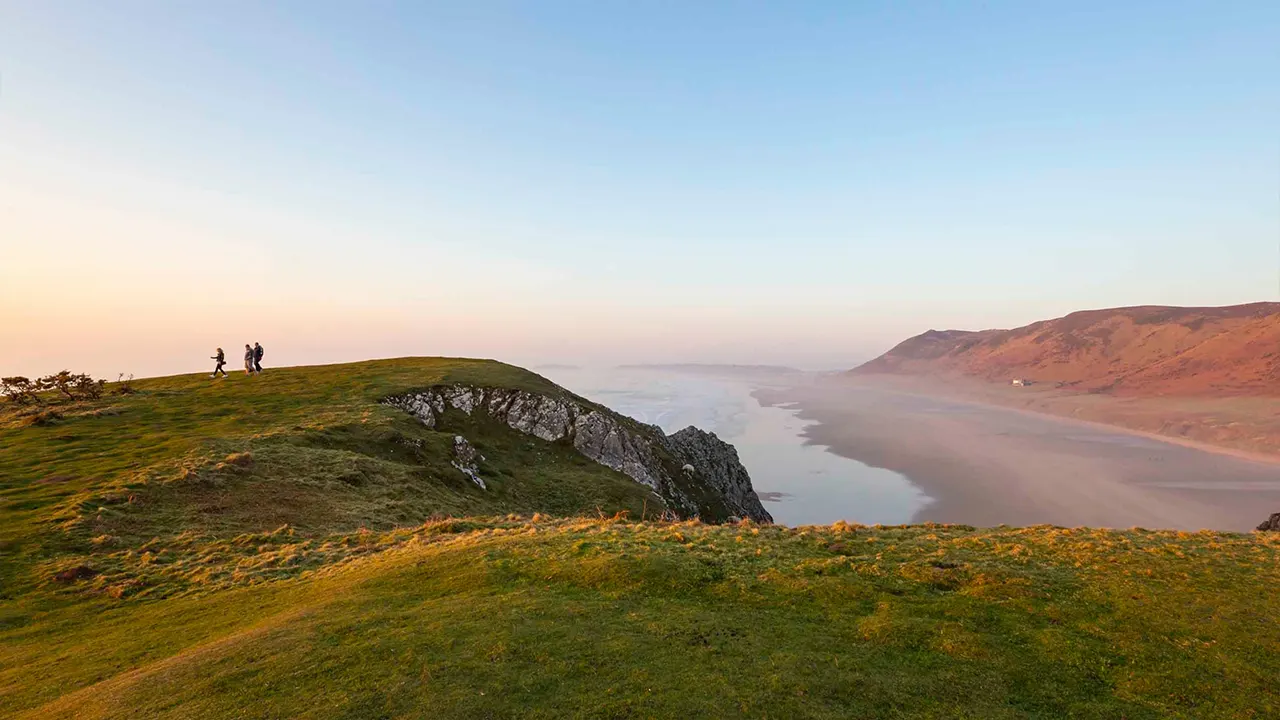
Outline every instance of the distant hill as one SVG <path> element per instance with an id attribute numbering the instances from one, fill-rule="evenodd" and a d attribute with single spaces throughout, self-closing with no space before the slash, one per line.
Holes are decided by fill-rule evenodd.
<path id="1" fill-rule="evenodd" d="M 1223 307 L 1189 307 L 1145 306 L 1085 311 L 1009 330 L 932 330 L 904 341 L 885 354 L 855 369 L 853 373 L 936 374 L 961 374 L 1004 383 L 1018 377 L 1082 390 L 1130 395 L 1207 395 L 1280 394 L 1280 303 L 1255 303 Z"/>
<path id="2" fill-rule="evenodd" d="M 546 364 L 538 365 L 531 368 L 535 371 L 552 371 L 575 370 L 579 370 L 583 369 L 579 365 L 555 363 L 548 363 Z"/>

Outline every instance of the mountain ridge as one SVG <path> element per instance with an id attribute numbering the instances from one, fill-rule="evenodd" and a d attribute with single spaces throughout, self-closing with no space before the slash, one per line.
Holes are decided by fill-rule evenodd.
<path id="1" fill-rule="evenodd" d="M 1011 329 L 965 330 L 931 330 L 903 341 L 882 355 L 850 371 L 856 374 L 961 375 L 1005 383 L 1017 378 L 1085 391 L 1139 396 L 1162 395 L 1280 395 L 1280 303 L 1260 302 L 1220 307 L 1189 307 L 1146 305 L 1081 311 Z"/>

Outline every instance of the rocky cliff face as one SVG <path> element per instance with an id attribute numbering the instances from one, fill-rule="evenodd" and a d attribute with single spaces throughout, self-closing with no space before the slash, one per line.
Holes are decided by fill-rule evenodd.
<path id="1" fill-rule="evenodd" d="M 669 509 L 684 517 L 699 516 L 708 521 L 724 521 L 736 517 L 771 523 L 772 519 L 752 488 L 750 478 L 731 445 L 692 426 L 669 437 L 659 428 L 642 424 L 572 398 L 560 398 L 519 390 L 450 385 L 389 397 L 383 403 L 411 413 L 429 427 L 440 430 L 451 410 L 471 415 L 480 412 L 520 432 L 551 442 L 568 442 L 583 455 L 653 489 Z"/>
<path id="2" fill-rule="evenodd" d="M 693 475 L 725 498 L 730 506 L 741 510 L 740 516 L 754 518 L 763 517 L 771 519 L 752 487 L 749 475 L 740 461 L 735 448 L 712 433 L 705 432 L 694 426 L 690 426 L 665 438 L 667 443 L 677 457 L 685 461 L 682 472 Z"/>

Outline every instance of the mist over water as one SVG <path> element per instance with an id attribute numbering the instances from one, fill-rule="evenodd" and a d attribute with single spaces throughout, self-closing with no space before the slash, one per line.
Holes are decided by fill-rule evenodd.
<path id="1" fill-rule="evenodd" d="M 788 525 L 827 524 L 840 520 L 868 524 L 906 524 L 930 499 L 901 474 L 834 455 L 821 446 L 807 445 L 802 432 L 811 422 L 798 418 L 795 410 L 786 406 L 764 406 L 751 395 L 758 388 L 785 386 L 797 378 L 778 374 L 695 369 L 635 368 L 554 368 L 537 369 L 540 374 L 576 393 L 640 421 L 659 426 L 668 434 L 692 425 L 711 432 L 734 445 L 766 507 L 777 523 Z"/>

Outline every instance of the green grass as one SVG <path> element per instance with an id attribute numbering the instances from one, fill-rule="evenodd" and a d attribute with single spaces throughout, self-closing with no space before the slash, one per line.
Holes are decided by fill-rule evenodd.
<path id="1" fill-rule="evenodd" d="M 13 407 L 0 411 L 0 716 L 37 718 L 482 718 L 489 717 L 1058 718 L 1264 718 L 1280 716 L 1280 535 L 1186 533 L 1048 528 L 719 526 L 634 520 L 657 509 L 640 486 L 572 452 L 479 419 L 451 415 L 440 433 L 376 402 L 388 394 L 450 381 L 563 392 L 517 367 L 475 361 L 416 359 L 272 371 L 258 378 L 177 377 L 138 382 L 139 393 L 61 408 L 62 419 L 36 425 Z M 453 431 L 469 437 L 489 459 L 480 468 L 491 488 L 482 492 L 446 463 Z M 79 568 L 83 576 L 59 582 L 56 574 Z"/>
<path id="2" fill-rule="evenodd" d="M 488 520 L 444 521 L 367 540 L 371 551 L 342 565 L 277 582 L 154 601 L 89 598 L 55 611 L 13 618 L 0 636 L 0 704 L 25 717 L 227 717 L 388 718 L 563 717 L 1046 717 L 1275 717 L 1280 710 L 1280 641 L 1277 557 L 1280 542 L 1268 537 L 1205 533 L 1023 529 L 709 526 L 600 520 L 494 518 Z"/>

